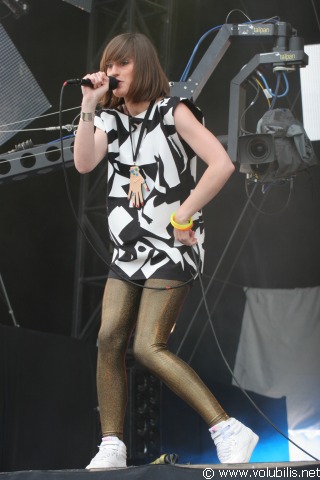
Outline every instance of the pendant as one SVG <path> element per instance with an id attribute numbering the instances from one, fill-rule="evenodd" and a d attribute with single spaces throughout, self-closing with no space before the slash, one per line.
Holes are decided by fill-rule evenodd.
<path id="1" fill-rule="evenodd" d="M 140 173 L 140 168 L 136 165 L 132 165 L 129 170 L 130 174 L 130 178 L 128 198 L 129 202 L 132 202 L 132 206 L 136 208 L 140 208 L 140 206 L 144 207 L 144 202 L 142 190 L 142 186 L 145 190 L 149 191 L 149 189 L 144 178 Z"/>

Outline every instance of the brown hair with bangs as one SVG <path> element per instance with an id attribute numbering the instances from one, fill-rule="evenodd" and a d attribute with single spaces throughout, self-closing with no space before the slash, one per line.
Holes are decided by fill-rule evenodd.
<path id="1" fill-rule="evenodd" d="M 128 99 L 135 103 L 143 101 L 150 101 L 157 98 L 169 95 L 170 89 L 168 79 L 161 66 L 157 52 L 150 40 L 144 35 L 140 33 L 125 33 L 115 37 L 108 43 L 103 52 L 100 63 L 100 70 L 106 72 L 108 62 L 119 62 L 128 59 L 132 59 L 134 63 L 134 78 L 128 93 Z M 123 103 L 123 99 L 117 97 L 113 95 L 112 91 L 108 91 L 102 98 L 100 103 L 103 108 L 114 108 Z"/>

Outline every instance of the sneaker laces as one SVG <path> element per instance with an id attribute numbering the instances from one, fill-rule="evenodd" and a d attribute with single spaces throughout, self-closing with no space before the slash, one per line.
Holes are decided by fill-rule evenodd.
<path id="1" fill-rule="evenodd" d="M 226 425 L 216 431 L 211 430 L 212 434 L 212 439 L 213 439 L 217 449 L 219 458 L 221 462 L 228 458 L 234 447 L 235 443 L 234 437 L 234 433 L 230 425 Z"/>
<path id="2" fill-rule="evenodd" d="M 107 460 L 110 456 L 114 456 L 117 455 L 119 448 L 119 443 L 115 441 L 102 441 L 102 443 L 98 446 L 99 450 L 95 458 L 98 460 Z"/>

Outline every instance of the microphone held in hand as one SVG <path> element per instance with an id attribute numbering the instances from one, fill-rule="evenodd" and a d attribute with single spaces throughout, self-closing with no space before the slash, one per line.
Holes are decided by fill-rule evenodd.
<path id="1" fill-rule="evenodd" d="M 64 84 L 65 85 L 81 85 L 90 87 L 94 87 L 93 86 L 92 82 L 88 79 L 83 78 L 81 79 L 70 79 L 65 81 Z M 118 84 L 118 80 L 115 77 L 109 76 L 109 90 L 113 90 L 117 88 Z"/>

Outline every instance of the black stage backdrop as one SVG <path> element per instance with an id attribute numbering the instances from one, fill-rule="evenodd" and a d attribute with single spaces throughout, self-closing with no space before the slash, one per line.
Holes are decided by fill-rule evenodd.
<path id="1" fill-rule="evenodd" d="M 83 468 L 97 445 L 98 416 L 95 383 L 95 361 L 96 349 L 92 346 L 71 338 L 4 326 L 0 326 L 0 471 L 65 468 Z"/>

